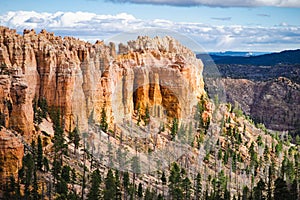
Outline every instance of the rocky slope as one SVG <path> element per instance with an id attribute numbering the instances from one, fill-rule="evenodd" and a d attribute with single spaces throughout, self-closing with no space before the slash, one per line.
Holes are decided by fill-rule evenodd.
<path id="1" fill-rule="evenodd" d="M 293 134 L 300 134 L 299 123 L 299 99 L 300 67 L 298 59 L 299 50 L 285 51 L 278 53 L 268 54 L 259 56 L 241 57 L 220 56 L 196 55 L 201 58 L 205 65 L 204 74 L 205 78 L 210 73 L 209 68 L 215 67 L 217 72 L 217 77 L 222 77 L 224 86 L 226 89 L 227 100 L 234 104 L 238 102 L 245 113 L 252 116 L 256 122 L 264 123 L 268 128 L 281 131 L 286 130 Z"/>
<path id="2" fill-rule="evenodd" d="M 88 119 L 96 123 L 100 123 L 101 113 L 104 108 L 110 127 L 126 118 L 132 117 L 138 107 L 144 115 L 147 106 L 152 113 L 158 107 L 162 107 L 157 115 L 170 119 L 187 117 L 191 111 L 193 106 L 204 92 L 202 76 L 202 62 L 195 57 L 193 52 L 183 46 L 177 41 L 169 37 L 159 38 L 140 37 L 135 41 L 130 41 L 126 44 L 119 44 L 119 52 L 116 52 L 115 44 L 111 43 L 107 45 L 100 41 L 93 44 L 88 43 L 69 37 L 62 38 L 44 30 L 37 34 L 32 30 L 25 30 L 22 36 L 17 34 L 15 30 L 11 30 L 5 27 L 0 27 L 0 101 L 1 125 L 9 129 L 16 131 L 29 141 L 33 138 L 37 131 L 34 125 L 34 119 L 33 100 L 38 99 L 45 99 L 50 109 L 59 109 L 63 117 L 65 130 L 73 129 L 77 121 L 81 131 L 86 131 L 88 126 Z"/>
<path id="3" fill-rule="evenodd" d="M 273 80 L 262 82 L 256 82 L 245 79 L 223 79 L 227 97 L 229 102 L 238 102 L 245 113 L 253 117 L 256 121 L 264 123 L 267 127 L 273 130 L 286 131 L 299 131 L 300 126 L 299 122 L 300 116 L 300 104 L 299 106 L 300 98 L 300 85 L 291 81 L 283 77 Z"/>
<path id="4" fill-rule="evenodd" d="M 1 66 L 0 85 L 0 161 L 1 165 L 0 176 L 3 181 L 12 175 L 16 177 L 24 152 L 29 162 L 23 165 L 34 165 L 35 153 L 28 144 L 41 135 L 43 153 L 49 162 L 38 169 L 35 176 L 30 173 L 21 176 L 21 192 L 27 190 L 49 199 L 68 199 L 59 191 L 64 188 L 68 194 L 82 195 L 84 200 L 91 187 L 90 181 L 85 186 L 85 180 L 89 181 L 93 170 L 98 167 L 103 177 L 111 167 L 129 173 L 133 189 L 139 183 L 168 199 L 175 198 L 160 179 L 162 171 L 166 172 L 166 176 L 171 176 L 170 165 L 174 162 L 178 163 L 183 170 L 178 173 L 187 180 L 193 181 L 198 172 L 202 177 L 200 195 L 214 197 L 217 192 L 225 198 L 226 191 L 235 196 L 241 195 L 245 185 L 252 191 L 259 179 L 268 180 L 268 171 L 272 165 L 272 180 L 283 175 L 291 183 L 298 179 L 296 174 L 282 174 L 281 167 L 286 165 L 298 167 L 296 156 L 298 149 L 285 138 L 283 142 L 276 134 L 257 128 L 253 122 L 237 112 L 228 104 L 213 104 L 206 94 L 202 74 L 203 64 L 191 51 L 172 38 L 151 38 L 142 36 L 125 44 L 119 44 L 117 53 L 115 44 L 111 43 L 107 45 L 99 41 L 94 44 L 87 43 L 70 37 L 61 38 L 45 31 L 38 34 L 33 31 L 25 30 L 22 36 L 7 28 L 0 27 L 0 62 Z M 231 87 L 243 92 L 231 94 L 242 98 L 249 112 L 255 108 L 256 102 L 255 84 L 247 80 L 243 80 L 243 84 L 238 84 L 233 80 L 227 80 Z M 288 84 L 290 88 L 284 88 L 288 80 L 280 79 L 275 83 L 265 84 L 260 95 L 269 103 L 276 103 L 276 99 L 270 98 L 263 92 L 268 88 L 276 94 L 289 95 L 281 92 L 297 89 L 298 85 Z M 76 148 L 70 133 L 74 134 L 78 124 L 80 141 Z M 64 173 L 68 168 L 74 172 L 76 181 L 71 182 L 69 177 Z M 50 117 L 53 109 L 62 116 Z M 48 105 L 48 111 L 43 115 L 45 101 Z M 121 193 L 126 194 L 124 187 L 120 186 Z M 106 122 L 109 130 L 102 130 Z M 133 192 L 130 197 L 134 199 L 137 195 Z M 58 164 L 63 169 L 55 171 Z M 19 195 L 13 190 L 10 195 Z M 41 119 L 35 119 L 38 112 Z M 182 183 L 176 183 L 178 187 L 182 187 Z M 191 186 L 190 190 L 196 193 Z"/>

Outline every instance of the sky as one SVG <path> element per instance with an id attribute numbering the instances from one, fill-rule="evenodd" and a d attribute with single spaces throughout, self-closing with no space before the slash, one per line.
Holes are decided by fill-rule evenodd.
<path id="1" fill-rule="evenodd" d="M 147 28 L 174 31 L 191 39 L 201 46 L 206 52 L 219 51 L 247 51 L 276 52 L 289 49 L 300 49 L 300 0 L 37 0 L 0 0 L 0 25 L 15 29 L 20 33 L 25 29 L 34 29 L 38 32 L 42 29 L 53 32 L 57 35 L 66 36 L 72 36 L 93 42 L 97 40 L 105 40 L 116 35 L 132 31 L 141 32 Z"/>

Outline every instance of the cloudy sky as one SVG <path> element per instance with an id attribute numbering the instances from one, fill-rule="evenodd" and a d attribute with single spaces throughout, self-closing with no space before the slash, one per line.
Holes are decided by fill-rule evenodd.
<path id="1" fill-rule="evenodd" d="M 279 51 L 287 49 L 300 49 L 300 0 L 50 0 L 0 0 L 0 25 L 16 29 L 20 34 L 24 28 L 29 29 L 34 28 L 37 32 L 41 29 L 46 29 L 53 32 L 57 35 L 69 35 L 86 40 L 93 41 L 97 39 L 106 39 L 123 32 L 144 30 L 146 28 L 153 28 L 164 29 L 177 32 L 195 40 L 207 51 L 223 51 L 227 50 L 240 51 Z"/>

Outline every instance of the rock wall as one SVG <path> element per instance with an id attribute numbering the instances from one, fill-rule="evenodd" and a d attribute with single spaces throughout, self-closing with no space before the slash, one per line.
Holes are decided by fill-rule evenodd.
<path id="1" fill-rule="evenodd" d="M 33 120 L 34 116 L 32 103 L 35 98 L 45 98 L 49 107 L 59 109 L 63 117 L 65 129 L 74 127 L 77 120 L 81 130 L 85 132 L 88 128 L 88 119 L 93 119 L 96 123 L 100 122 L 102 109 L 106 111 L 108 122 L 112 130 L 113 124 L 125 118 L 132 117 L 138 105 L 144 113 L 147 106 L 160 117 L 175 118 L 188 117 L 193 106 L 204 92 L 204 85 L 202 77 L 203 62 L 199 61 L 192 51 L 183 46 L 177 41 L 170 37 L 159 38 L 139 37 L 134 41 L 119 45 L 119 52 L 117 52 L 113 43 L 108 44 L 98 41 L 93 44 L 70 37 L 62 38 L 44 30 L 37 34 L 32 30 L 24 30 L 23 35 L 17 34 L 15 30 L 11 30 L 5 27 L 0 27 L 0 125 L 16 131 L 29 141 L 36 132 Z"/>
<path id="2" fill-rule="evenodd" d="M 136 41 L 129 41 L 127 45 L 120 44 L 120 53 L 116 54 L 115 45 L 111 43 L 107 45 L 99 41 L 94 44 L 87 43 L 70 37 L 60 38 L 44 30 L 37 35 L 34 30 L 25 30 L 22 37 L 13 30 L 0 27 L 0 61 L 2 74 L 0 78 L 1 83 L 0 110 L 4 114 L 7 128 L 11 128 L 27 136 L 34 132 L 32 102 L 34 97 L 46 99 L 49 106 L 59 108 L 64 116 L 65 127 L 69 127 L 69 122 L 72 126 L 78 117 L 82 131 L 87 128 L 87 118 L 92 117 L 96 122 L 100 120 L 102 108 L 105 108 L 110 123 L 131 114 L 139 103 L 143 111 L 146 106 L 162 105 L 167 112 L 167 116 L 180 118 L 188 114 L 190 110 L 190 101 L 195 101 L 189 95 L 194 94 L 198 98 L 204 93 L 202 75 L 202 62 L 196 59 L 194 53 L 170 37 L 160 38 L 139 37 Z M 8 109 L 5 102 L 9 102 L 12 108 Z"/>
<path id="3" fill-rule="evenodd" d="M 22 160 L 24 152 L 24 147 L 20 140 L 11 131 L 6 129 L 2 127 L 0 131 L 0 161 L 1 165 L 0 172 L 0 177 L 1 181 L 0 185 L 4 185 L 5 180 L 11 176 L 14 176 L 15 180 L 16 178 L 17 180 L 18 170 L 22 168 Z"/>

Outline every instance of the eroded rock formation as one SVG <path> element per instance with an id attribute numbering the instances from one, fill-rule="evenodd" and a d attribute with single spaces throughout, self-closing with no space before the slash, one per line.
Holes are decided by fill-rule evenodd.
<path id="1" fill-rule="evenodd" d="M 29 141 L 36 131 L 33 121 L 34 115 L 32 103 L 34 99 L 45 99 L 51 108 L 59 109 L 64 119 L 64 128 L 74 127 L 77 120 L 82 131 L 87 130 L 88 119 L 93 119 L 97 124 L 100 120 L 102 109 L 106 111 L 107 119 L 112 129 L 114 123 L 133 115 L 135 109 L 139 106 L 144 113 L 147 106 L 160 117 L 175 118 L 187 117 L 191 112 L 193 106 L 204 92 L 202 73 L 203 66 L 201 61 L 197 59 L 192 51 L 183 46 L 177 41 L 170 37 L 159 38 L 139 37 L 134 41 L 119 45 L 119 52 L 116 52 L 115 44 L 111 43 L 107 45 L 100 41 L 93 44 L 69 37 L 62 38 L 44 30 L 37 34 L 32 30 L 25 30 L 22 36 L 17 34 L 15 30 L 11 30 L 5 27 L 0 27 L 0 103 L 1 125 L 9 129 L 13 129 Z"/>

